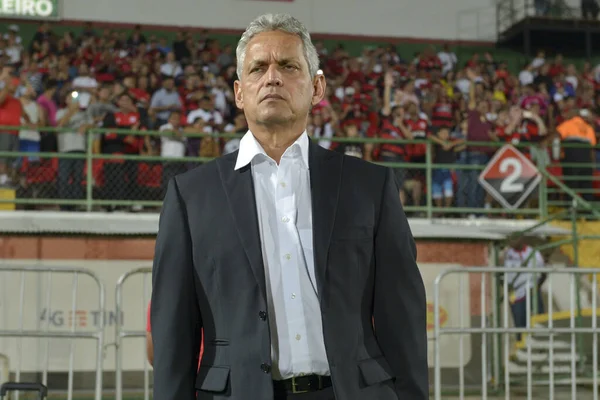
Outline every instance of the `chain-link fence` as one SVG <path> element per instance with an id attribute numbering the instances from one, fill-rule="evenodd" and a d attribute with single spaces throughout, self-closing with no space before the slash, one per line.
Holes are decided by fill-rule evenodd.
<path id="1" fill-rule="evenodd" d="M 506 149 L 506 142 L 464 142 L 447 146 L 434 140 L 402 140 L 375 138 L 333 138 L 329 141 L 332 147 L 346 153 L 353 146 L 361 147 L 364 158 L 393 168 L 400 188 L 400 197 L 408 214 L 414 217 L 483 217 L 545 216 L 555 208 L 568 208 L 574 195 L 578 195 L 594 207 L 600 202 L 600 168 L 594 161 L 594 153 L 600 154 L 600 147 L 556 141 L 542 144 L 522 144 Z M 105 131 L 93 130 L 87 134 L 87 150 L 62 153 L 0 152 L 0 209 L 23 209 L 58 208 L 64 210 L 155 210 L 159 208 L 169 179 L 222 154 L 222 149 L 229 140 L 239 140 L 240 135 L 191 134 L 182 139 L 188 144 L 182 156 L 167 156 L 160 145 L 164 132 L 115 132 L 137 146 L 115 150 L 97 145 Z M 144 148 L 148 138 L 158 145 L 151 152 Z M 202 144 L 210 142 L 215 151 L 202 152 Z"/>

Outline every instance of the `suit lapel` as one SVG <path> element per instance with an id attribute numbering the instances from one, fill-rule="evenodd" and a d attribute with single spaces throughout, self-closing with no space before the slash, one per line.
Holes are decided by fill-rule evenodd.
<path id="1" fill-rule="evenodd" d="M 255 194 L 250 164 L 236 171 L 234 169 L 237 153 L 237 152 L 220 159 L 219 168 L 220 173 L 225 190 L 229 207 L 233 216 L 239 237 L 252 269 L 264 300 L 266 301 L 266 293 L 264 267 L 261 245 Z"/>
<path id="2" fill-rule="evenodd" d="M 327 277 L 327 264 L 328 254 L 338 201 L 343 157 L 336 153 L 325 150 L 311 140 L 309 148 L 309 158 L 312 204 L 313 238 L 315 269 L 319 298 L 322 303 L 325 295 L 324 289 Z"/>

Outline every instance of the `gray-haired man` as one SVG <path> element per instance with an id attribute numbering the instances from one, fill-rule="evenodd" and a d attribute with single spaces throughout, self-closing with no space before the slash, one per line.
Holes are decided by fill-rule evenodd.
<path id="1" fill-rule="evenodd" d="M 240 142 L 240 149 L 170 180 L 162 211 L 154 261 L 152 311 L 154 354 L 154 398 L 162 400 L 194 400 L 215 399 L 256 400 L 287 399 L 304 400 L 428 399 L 428 384 L 425 289 L 417 266 L 415 245 L 398 196 L 398 188 L 391 170 L 325 149 L 310 141 L 306 132 L 309 110 L 325 97 L 325 76 L 317 74 L 319 59 L 303 24 L 288 15 L 264 15 L 252 22 L 237 45 L 238 79 L 234 85 L 236 105 L 245 112 L 249 130 Z M 204 352 L 200 368 L 196 370 L 201 328 L 204 328 Z"/>

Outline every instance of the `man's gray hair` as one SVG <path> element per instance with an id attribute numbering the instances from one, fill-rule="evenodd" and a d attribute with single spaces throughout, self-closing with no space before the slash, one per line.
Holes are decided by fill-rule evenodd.
<path id="1" fill-rule="evenodd" d="M 242 76 L 244 60 L 248 43 L 258 34 L 265 32 L 280 31 L 296 35 L 302 40 L 305 58 L 308 65 L 311 78 L 315 77 L 319 68 L 319 56 L 317 51 L 311 40 L 310 34 L 304 25 L 297 19 L 287 14 L 265 14 L 258 17 L 250 23 L 240 39 L 238 43 L 236 51 L 237 63 L 237 77 L 241 80 Z"/>

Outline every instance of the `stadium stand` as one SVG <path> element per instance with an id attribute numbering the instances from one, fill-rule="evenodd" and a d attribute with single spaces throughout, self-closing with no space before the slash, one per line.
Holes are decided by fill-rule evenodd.
<path id="1" fill-rule="evenodd" d="M 235 49 L 226 37 L 218 41 L 205 32 L 146 33 L 138 27 L 132 30 L 95 29 L 91 24 L 73 29 L 43 23 L 28 41 L 22 38 L 31 26 L 10 24 L 1 43 L 3 95 L 19 100 L 2 104 L 0 125 L 23 124 L 19 130 L 3 128 L 2 151 L 21 151 L 20 156 L 5 155 L 6 163 L 0 164 L 0 185 L 13 191 L 19 208 L 36 209 L 42 208 L 83 209 L 94 199 L 94 209 L 157 210 L 167 178 L 197 164 L 178 161 L 181 157 L 202 157 L 206 159 L 235 150 L 238 138 L 220 135 L 246 132 L 245 120 L 233 105 L 232 84 L 235 77 Z M 566 173 L 580 178 L 570 185 L 588 200 L 597 200 L 599 171 L 592 162 L 563 171 L 560 163 L 568 155 L 555 128 L 581 111 L 581 120 L 595 129 L 599 125 L 596 115 L 600 74 L 589 62 L 577 67 L 558 54 L 550 58 L 543 52 L 513 71 L 506 60 L 497 58 L 492 48 L 460 59 L 450 46 L 424 46 L 412 55 L 392 45 L 353 47 L 353 55 L 342 42 L 330 47 L 318 41 L 322 70 L 329 82 L 328 99 L 314 109 L 309 133 L 326 147 L 377 162 L 390 162 L 410 167 L 402 173 L 403 189 L 402 197 L 408 210 L 422 216 L 426 204 L 436 208 L 435 214 L 444 215 L 454 209 L 468 215 L 482 215 L 475 210 L 497 208 L 497 204 L 478 187 L 477 170 L 459 169 L 470 164 L 482 168 L 502 142 L 521 146 L 532 160 L 545 163 L 552 174 L 559 177 Z M 547 188 L 550 205 L 565 205 L 551 181 Z M 457 167 L 433 169 L 429 189 L 425 170 L 427 162 Z M 128 136 L 124 131 L 162 131 L 160 135 Z M 492 143 L 487 147 L 465 146 L 464 140 L 480 140 Z M 403 144 L 371 142 L 368 138 L 410 140 Z M 21 119 L 9 111 L 10 107 L 23 110 Z M 468 99 L 474 99 L 480 106 L 471 111 Z M 41 158 L 34 152 L 57 153 Z M 102 133 L 88 133 L 91 128 L 103 128 Z M 94 157 L 89 172 L 86 157 Z M 527 204 L 536 208 L 535 198 Z"/>

